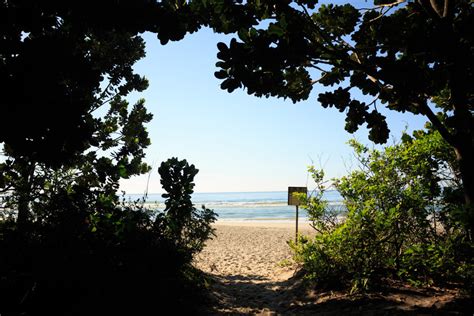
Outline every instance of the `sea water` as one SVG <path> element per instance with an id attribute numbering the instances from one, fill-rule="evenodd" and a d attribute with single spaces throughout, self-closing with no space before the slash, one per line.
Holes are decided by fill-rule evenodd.
<path id="1" fill-rule="evenodd" d="M 203 204 L 207 208 L 212 209 L 217 213 L 219 220 L 288 220 L 295 218 L 295 211 L 296 207 L 287 205 L 288 199 L 288 193 L 285 191 L 278 191 L 274 192 L 237 192 L 215 193 L 193 193 L 192 200 L 196 208 L 200 208 Z M 338 192 L 334 190 L 329 190 L 325 192 L 324 197 L 329 203 L 329 207 L 337 208 L 342 210 L 342 198 Z M 145 201 L 147 207 L 155 208 L 161 211 L 164 207 L 164 198 L 159 194 L 148 194 Z M 143 195 L 130 194 L 125 196 L 126 199 L 135 200 L 142 198 Z M 299 210 L 299 217 L 303 220 L 307 219 L 307 212 L 300 207 Z"/>

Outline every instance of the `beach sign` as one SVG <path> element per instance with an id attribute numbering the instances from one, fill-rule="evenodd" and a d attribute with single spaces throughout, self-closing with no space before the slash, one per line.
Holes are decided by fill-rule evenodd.
<path id="1" fill-rule="evenodd" d="M 297 244 L 298 240 L 298 217 L 299 219 L 298 210 L 300 203 L 301 205 L 301 200 L 296 195 L 295 197 L 295 193 L 300 194 L 304 194 L 305 198 L 307 195 L 307 187 L 288 187 L 288 205 L 295 205 L 296 207 L 296 224 L 295 241 Z"/>
<path id="2" fill-rule="evenodd" d="M 288 187 L 288 205 L 294 205 L 299 206 L 301 203 L 300 199 L 295 196 L 294 197 L 294 193 L 303 193 L 306 197 L 307 193 L 307 187 Z"/>

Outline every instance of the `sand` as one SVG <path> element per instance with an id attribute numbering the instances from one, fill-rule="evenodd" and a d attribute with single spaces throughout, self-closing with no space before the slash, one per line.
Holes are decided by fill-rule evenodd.
<path id="1" fill-rule="evenodd" d="M 259 221 L 244 221 L 238 222 L 222 221 L 215 224 L 216 232 L 216 237 L 207 242 L 205 249 L 197 257 L 194 265 L 212 276 L 215 281 L 212 286 L 214 301 L 210 303 L 212 310 L 205 314 L 265 314 L 278 308 L 278 304 L 286 300 L 279 297 L 283 292 L 284 283 L 295 273 L 295 265 L 292 261 L 291 251 L 287 243 L 290 239 L 295 237 L 295 222 Z M 300 223 L 299 228 L 301 232 L 311 233 L 311 229 L 307 223 Z"/>
<path id="2" fill-rule="evenodd" d="M 283 272 L 294 271 L 287 266 L 291 258 L 291 250 L 286 242 L 295 237 L 295 223 L 291 222 L 252 221 L 232 222 L 228 221 L 215 223 L 216 237 L 209 241 L 204 250 L 197 256 L 196 266 L 202 270 L 217 276 L 249 277 L 253 277 L 260 280 L 278 280 Z M 307 223 L 300 223 L 300 232 L 309 233 L 311 229 Z"/>
<path id="3" fill-rule="evenodd" d="M 347 295 L 347 293 L 319 292 L 308 290 L 302 284 L 302 278 L 295 274 L 301 269 L 292 259 L 291 250 L 286 242 L 295 237 L 295 222 L 261 221 L 220 221 L 215 224 L 216 237 L 206 243 L 206 247 L 195 259 L 194 265 L 209 275 L 211 280 L 210 285 L 211 297 L 203 314 L 210 315 L 232 314 L 247 315 L 312 315 L 317 314 L 332 315 L 360 313 L 376 316 L 382 310 L 389 313 L 396 312 L 451 312 L 451 303 L 460 297 L 457 290 L 431 288 L 419 290 L 404 286 L 397 286 L 385 293 L 375 294 L 370 297 L 356 298 Z M 300 223 L 300 231 L 304 234 L 314 234 L 308 223 Z M 459 304 L 466 304 L 462 303 L 454 303 L 455 310 Z"/>

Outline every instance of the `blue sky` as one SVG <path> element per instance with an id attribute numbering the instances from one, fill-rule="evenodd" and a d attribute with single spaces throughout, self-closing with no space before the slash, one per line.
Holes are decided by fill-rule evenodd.
<path id="1" fill-rule="evenodd" d="M 316 167 L 324 167 L 328 178 L 344 176 L 351 165 L 351 151 L 346 142 L 353 137 L 370 145 L 365 127 L 352 135 L 344 130 L 345 114 L 333 109 L 323 109 L 317 101 L 317 96 L 323 87 L 316 86 L 308 100 L 295 104 L 288 100 L 250 97 L 244 90 L 237 90 L 230 94 L 219 87 L 220 81 L 214 77 L 218 41 L 229 42 L 231 36 L 218 35 L 206 28 L 188 36 L 183 40 L 162 46 L 153 34 L 145 34 L 147 56 L 136 65 L 136 71 L 150 80 L 150 86 L 145 92 L 131 95 L 128 99 L 132 102 L 139 98 L 145 98 L 148 110 L 154 114 L 154 118 L 148 126 L 152 144 L 147 150 L 147 162 L 154 166 L 150 179 L 148 192 L 162 192 L 157 169 L 160 163 L 170 157 L 178 157 L 196 165 L 200 171 L 196 178 L 196 192 L 268 191 L 284 191 L 289 186 L 303 186 L 307 184 L 307 168 L 313 158 Z M 421 128 L 425 121 L 423 117 L 389 111 L 381 111 L 387 118 L 392 137 L 399 138 L 406 125 L 411 130 Z M 148 176 L 139 176 L 121 182 L 121 189 L 129 193 L 144 193 Z"/>

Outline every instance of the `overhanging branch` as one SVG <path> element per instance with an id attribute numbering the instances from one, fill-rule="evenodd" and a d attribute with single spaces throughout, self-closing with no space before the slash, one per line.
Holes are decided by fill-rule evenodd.
<path id="1" fill-rule="evenodd" d="M 448 0 L 446 0 L 444 1 L 443 16 L 445 18 L 449 18 L 451 17 L 452 7 L 452 1 Z"/>
<path id="2" fill-rule="evenodd" d="M 360 8 L 357 10 L 363 10 L 367 11 L 374 10 L 382 8 L 391 8 L 398 5 L 403 3 L 407 1 L 405 0 L 398 0 L 391 3 L 375 5 L 374 7 L 370 8 Z"/>
<path id="3" fill-rule="evenodd" d="M 436 115 L 426 103 L 418 103 L 415 105 L 419 106 L 423 114 L 425 114 L 430 121 L 439 132 L 444 139 L 452 146 L 455 146 L 456 144 L 454 137 L 442 123 Z"/>
<path id="4" fill-rule="evenodd" d="M 442 17 L 443 16 L 443 12 L 439 7 L 436 1 L 437 0 L 430 0 L 430 3 L 432 8 L 436 13 L 439 17 Z"/>

